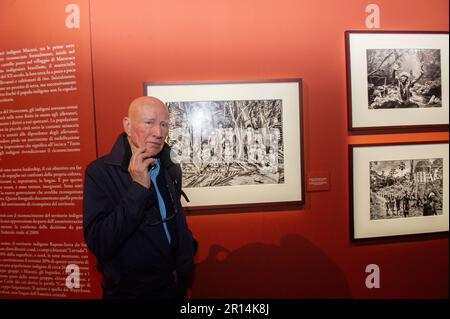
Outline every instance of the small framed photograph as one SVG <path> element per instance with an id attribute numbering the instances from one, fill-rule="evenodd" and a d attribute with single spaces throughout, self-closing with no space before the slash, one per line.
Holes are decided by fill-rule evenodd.
<path id="1" fill-rule="evenodd" d="M 448 130 L 449 118 L 449 39 L 448 32 L 428 32 L 346 31 L 346 44 L 349 129 L 354 131 L 379 130 L 398 131 L 404 129 L 411 131 L 438 130 Z"/>
<path id="2" fill-rule="evenodd" d="M 208 82 L 170 83 L 144 83 L 144 94 L 157 97 L 167 104 L 170 116 L 170 129 L 167 141 L 172 149 L 172 160 L 181 164 L 183 189 L 190 201 L 182 204 L 190 210 L 204 208 L 212 212 L 219 210 L 245 206 L 249 207 L 274 207 L 280 205 L 291 206 L 304 204 L 304 188 L 302 146 L 302 83 L 300 79 L 288 80 Z"/>
<path id="3" fill-rule="evenodd" d="M 448 142 L 413 143 L 372 145 L 349 145 L 350 173 L 351 239 L 357 239 L 442 232 L 449 231 L 449 145 Z"/>

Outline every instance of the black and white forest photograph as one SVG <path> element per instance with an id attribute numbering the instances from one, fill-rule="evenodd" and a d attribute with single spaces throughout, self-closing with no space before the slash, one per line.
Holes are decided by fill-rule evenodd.
<path id="1" fill-rule="evenodd" d="M 366 49 L 367 59 L 368 101 L 368 109 L 419 108 L 429 108 L 442 107 L 441 68 L 441 50 L 437 49 Z"/>
<path id="2" fill-rule="evenodd" d="M 248 100 L 167 102 L 170 116 L 170 127 L 168 141 L 172 148 L 172 160 L 182 165 L 183 177 L 183 187 L 202 187 L 248 185 L 269 184 L 284 184 L 284 157 L 282 123 L 282 99 L 273 100 Z"/>
<path id="3" fill-rule="evenodd" d="M 443 181 L 443 158 L 430 158 L 428 159 L 416 159 L 385 161 L 372 161 L 369 163 L 370 169 L 370 220 L 402 218 L 421 216 L 425 216 L 442 215 Z"/>

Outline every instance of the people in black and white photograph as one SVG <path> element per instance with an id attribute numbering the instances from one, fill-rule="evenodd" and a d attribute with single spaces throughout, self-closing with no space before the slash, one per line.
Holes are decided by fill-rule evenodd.
<path id="1" fill-rule="evenodd" d="M 170 129 L 168 142 L 172 147 L 172 159 L 183 167 L 183 187 L 197 187 L 272 184 L 284 184 L 284 152 L 282 134 L 282 100 L 232 100 L 228 101 L 172 102 L 167 103 L 170 115 Z"/>
<path id="2" fill-rule="evenodd" d="M 368 109 L 415 108 L 442 107 L 441 68 L 440 50 L 436 49 L 367 49 L 368 98 Z"/>
<path id="3" fill-rule="evenodd" d="M 383 161 L 374 161 L 370 162 L 370 220 L 380 219 L 403 218 L 419 216 L 423 216 L 442 215 L 443 181 L 443 158 L 435 158 L 433 159 L 421 159 L 405 160 Z"/>

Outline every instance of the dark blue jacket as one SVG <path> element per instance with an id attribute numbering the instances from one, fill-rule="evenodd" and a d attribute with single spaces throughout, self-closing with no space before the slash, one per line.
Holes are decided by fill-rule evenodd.
<path id="1" fill-rule="evenodd" d="M 181 168 L 170 160 L 170 147 L 166 144 L 160 154 L 161 168 L 158 178 L 158 184 L 166 205 L 167 217 L 176 214 L 167 224 L 173 240 L 169 245 L 162 223 L 158 223 L 161 219 L 154 186 L 148 189 L 133 181 L 128 171 L 131 149 L 126 136 L 123 132 L 118 138 L 109 154 L 98 159 L 89 164 L 85 172 L 83 208 L 83 221 L 84 237 L 87 245 L 97 258 L 97 267 L 103 276 L 102 285 L 104 298 L 154 296 L 158 297 L 158 293 L 165 290 L 172 285 L 174 281 L 185 283 L 193 267 L 193 257 L 197 249 L 197 243 L 188 227 L 180 202 L 181 186 Z"/>

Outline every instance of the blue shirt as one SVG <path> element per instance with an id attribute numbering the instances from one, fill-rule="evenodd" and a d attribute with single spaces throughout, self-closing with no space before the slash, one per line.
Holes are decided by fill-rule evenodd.
<path id="1" fill-rule="evenodd" d="M 167 236 L 169 243 L 171 242 L 171 238 L 165 219 L 167 215 L 166 213 L 166 209 L 163 198 L 160 192 L 157 182 L 157 176 L 159 175 L 160 169 L 160 159 L 158 158 L 152 167 L 149 172 L 152 183 L 152 184 L 155 188 L 157 196 L 159 208 L 163 222 L 163 226 Z"/>

